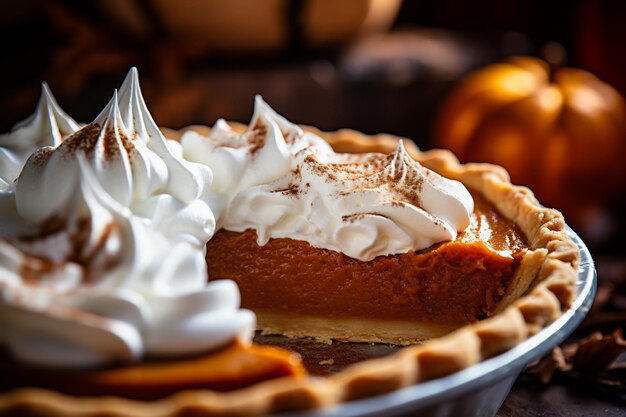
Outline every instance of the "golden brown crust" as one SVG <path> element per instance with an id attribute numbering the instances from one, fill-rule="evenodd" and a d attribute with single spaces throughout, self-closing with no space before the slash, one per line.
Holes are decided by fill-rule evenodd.
<path id="1" fill-rule="evenodd" d="M 0 395 L 0 414 L 17 413 L 24 416 L 28 412 L 43 416 L 155 416 L 164 417 L 194 414 L 210 416 L 235 415 L 260 415 L 282 411 L 295 411 L 321 407 L 389 392 L 405 386 L 450 374 L 508 350 L 554 321 L 571 303 L 574 297 L 579 255 L 578 247 L 567 235 L 563 218 L 559 212 L 541 207 L 528 189 L 512 185 L 505 170 L 490 164 L 461 164 L 449 151 L 439 150 L 420 152 L 411 141 L 405 147 L 417 161 L 447 177 L 459 180 L 469 187 L 483 194 L 506 217 L 516 222 L 527 238 L 531 251 L 521 264 L 516 287 L 508 296 L 508 307 L 494 317 L 466 326 L 440 338 L 419 345 L 407 347 L 390 356 L 358 363 L 329 378 L 298 381 L 287 378 L 264 382 L 245 389 L 224 393 L 205 391 L 182 392 L 162 400 L 147 403 L 119 398 L 75 398 L 40 389 L 21 389 Z M 399 139 L 386 135 L 370 137 L 351 130 L 324 133 L 312 128 L 306 128 L 325 138 L 337 151 L 346 152 L 368 151 L 391 152 Z"/>
<path id="2" fill-rule="evenodd" d="M 419 322 L 415 320 L 381 320 L 360 318 L 356 320 L 352 318 L 324 318 L 317 316 L 290 314 L 288 318 L 283 314 L 272 312 L 266 312 L 256 311 L 257 319 L 257 329 L 262 329 L 262 334 L 279 335 L 298 337 L 306 335 L 323 343 L 332 343 L 332 341 L 349 342 L 388 343 L 406 346 L 447 334 L 461 326 L 455 323 L 441 324 L 436 324 L 425 322 Z"/>

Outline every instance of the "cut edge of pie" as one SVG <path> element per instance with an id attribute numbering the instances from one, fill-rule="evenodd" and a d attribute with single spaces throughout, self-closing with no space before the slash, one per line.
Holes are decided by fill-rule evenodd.
<path id="1" fill-rule="evenodd" d="M 153 416 L 166 417 L 191 413 L 206 415 L 261 415 L 279 412 L 307 410 L 386 393 L 417 383 L 449 375 L 511 349 L 555 320 L 569 307 L 574 298 L 579 259 L 579 249 L 566 232 L 563 217 L 558 211 L 541 207 L 531 191 L 524 187 L 512 185 L 506 170 L 495 165 L 474 163 L 461 164 L 451 152 L 445 150 L 419 151 L 412 141 L 405 144 L 410 155 L 423 165 L 449 178 L 456 179 L 480 193 L 498 209 L 502 215 L 515 222 L 526 236 L 530 250 L 524 257 L 515 278 L 501 305 L 498 314 L 474 324 L 467 325 L 444 336 L 418 345 L 409 346 L 387 357 L 359 362 L 330 377 L 297 380 L 289 377 L 265 381 L 249 387 L 229 392 L 202 390 L 183 391 L 160 400 L 145 402 L 116 397 L 71 397 L 47 389 L 23 388 L 0 394 L 0 415 L 21 412 L 44 416 L 65 416 L 70 415 L 93 416 L 107 414 L 130 417 Z M 367 136 L 358 132 L 346 129 L 330 133 L 321 132 L 315 128 L 303 127 L 325 138 L 337 152 L 391 152 L 400 138 L 388 135 Z M 167 130 L 166 136 L 176 139 L 183 133 Z M 192 126 L 188 127 L 206 135 L 208 128 Z"/>

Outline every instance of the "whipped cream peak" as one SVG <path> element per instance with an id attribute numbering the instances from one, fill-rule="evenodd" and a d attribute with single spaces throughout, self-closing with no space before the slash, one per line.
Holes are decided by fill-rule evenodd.
<path id="1" fill-rule="evenodd" d="M 255 105 L 253 115 L 250 123 L 248 127 L 248 132 L 254 132 L 258 135 L 268 130 L 270 124 L 273 128 L 271 132 L 275 136 L 267 135 L 284 144 L 289 148 L 290 153 L 294 153 L 301 149 L 305 148 L 314 147 L 320 152 L 334 153 L 330 145 L 321 138 L 311 133 L 305 131 L 299 126 L 289 121 L 279 114 L 264 101 L 260 95 L 255 96 Z M 253 150 L 260 146 L 253 140 Z M 268 143 L 272 144 L 272 140 Z"/>
<path id="2" fill-rule="evenodd" d="M 139 83 L 138 71 L 136 67 L 131 67 L 119 90 L 119 104 L 122 117 L 125 126 L 138 138 L 148 142 L 152 139 L 165 138 L 155 122 L 147 108 Z"/>
<path id="3" fill-rule="evenodd" d="M 141 139 L 148 142 L 151 137 L 163 136 L 162 135 L 147 108 L 140 87 L 137 68 L 132 66 L 119 89 L 119 98 L 120 108 L 124 124 Z"/>
<path id="4" fill-rule="evenodd" d="M 261 97 L 257 95 L 252 119 L 244 132 L 234 129 L 222 119 L 217 121 L 208 136 L 203 136 L 193 131 L 186 132 L 181 139 L 183 154 L 186 159 L 206 165 L 213 171 L 214 181 L 210 189 L 212 207 L 218 218 L 218 227 L 234 195 L 240 190 L 277 180 L 291 171 L 296 153 L 302 149 L 315 146 L 320 152 L 332 152 L 331 147 L 322 139 L 303 130 L 276 113 Z"/>
<path id="5" fill-rule="evenodd" d="M 250 154 L 254 154 L 266 147 L 285 147 L 293 144 L 305 134 L 300 127 L 290 122 L 278 114 L 264 101 L 260 95 L 255 96 L 255 104 L 252 118 L 244 133 L 238 133 L 223 119 L 218 119 L 211 130 L 211 134 L 207 139 L 207 144 L 213 148 L 217 148 L 222 147 L 235 149 L 246 148 Z M 194 134 L 194 132 L 188 132 L 188 136 Z"/>
<path id="6" fill-rule="evenodd" d="M 143 201 L 152 194 L 160 192 L 168 178 L 167 166 L 157 155 L 149 151 L 144 144 L 133 140 L 123 123 L 119 109 L 116 91 L 106 107 L 94 121 L 68 137 L 55 148 L 42 148 L 31 156 L 17 182 L 16 191 L 17 210 L 23 217 L 31 222 L 41 222 L 60 212 L 72 201 L 71 197 L 76 191 L 80 180 L 78 166 L 79 156 L 84 157 L 89 162 L 106 191 L 118 202 L 128 207 L 139 201 Z M 37 204 L 33 199 L 47 201 L 45 205 Z"/>
<path id="7" fill-rule="evenodd" d="M 79 129 L 79 125 L 61 109 L 51 92 L 47 83 L 43 82 L 41 88 L 41 95 L 34 114 L 14 126 L 13 131 L 28 127 L 38 126 L 39 133 L 46 133 L 36 138 L 35 143 L 38 147 L 49 146 L 56 146 L 62 141 L 63 137 L 68 136 Z M 18 147 L 30 148 L 29 143 L 18 142 L 14 145 Z"/>
<path id="8" fill-rule="evenodd" d="M 256 122 L 261 118 L 272 121 L 278 126 L 286 141 L 289 142 L 291 138 L 303 135 L 303 130 L 296 124 L 292 123 L 282 116 L 278 114 L 275 110 L 270 107 L 268 103 L 264 101 L 260 95 L 255 96 L 254 110 L 250 125 L 251 126 L 255 126 Z"/>
<path id="9" fill-rule="evenodd" d="M 78 157 L 83 156 L 89 163 L 103 188 L 118 203 L 130 209 L 134 214 L 148 219 L 154 227 L 175 240 L 185 240 L 202 248 L 215 231 L 215 216 L 205 199 L 212 179 L 212 173 L 209 167 L 186 161 L 170 147 L 148 112 L 138 87 L 135 71 L 131 71 L 122 93 L 115 92 L 107 105 L 91 124 L 87 125 L 68 137 L 56 147 L 45 147 L 35 152 L 27 162 L 16 184 L 14 200 L 17 214 L 28 224 L 37 224 L 58 215 L 69 212 L 69 206 L 78 187 L 79 178 Z M 10 228 L 0 219 L 0 230 Z M 1 201 L 4 206 L 12 202 Z M 43 199 L 47 204 L 38 204 Z"/>
<path id="10" fill-rule="evenodd" d="M 34 113 L 26 119 L 16 124 L 10 133 L 0 135 L 0 189 L 5 189 L 16 179 L 29 156 L 36 150 L 46 146 L 57 146 L 64 138 L 78 130 L 80 126 L 60 108 L 46 83 L 42 83 L 41 95 Z"/>
<path id="11" fill-rule="evenodd" d="M 236 339 L 251 340 L 255 319 L 253 312 L 241 309 L 238 289 L 233 281 L 208 281 L 204 249 L 215 230 L 215 217 L 208 202 L 213 173 L 209 167 L 184 160 L 181 145 L 166 139 L 148 111 L 139 86 L 137 72 L 134 67 L 121 87 L 94 121 L 49 146 L 34 148 L 15 184 L 0 194 L 0 320 L 3 331 L 0 343 L 18 358 L 33 364 L 68 367 L 96 366 L 135 361 L 146 355 L 170 356 L 195 354 L 219 348 Z"/>
<path id="12" fill-rule="evenodd" d="M 279 125 L 276 121 L 270 114 L 260 113 L 246 132 L 248 144 L 248 150 L 253 161 L 247 174 L 243 186 L 248 186 L 254 183 L 262 183 L 282 175 L 288 164 L 295 149 L 290 149 L 289 145 Z"/>
<path id="13" fill-rule="evenodd" d="M 163 159 L 168 166 L 169 172 L 168 182 L 166 186 L 167 192 L 183 202 L 188 203 L 201 197 L 212 182 L 213 176 L 211 170 L 205 166 L 187 161 L 181 157 L 182 151 L 179 144 L 173 141 L 167 141 L 148 110 L 140 88 L 137 69 L 132 66 L 120 88 L 119 99 L 119 105 L 123 121 L 125 125 L 134 137 L 144 141 L 150 149 Z"/>
<path id="14" fill-rule="evenodd" d="M 119 109 L 118 93 L 118 89 L 115 89 L 111 98 L 107 104 L 93 121 L 92 123 L 104 128 L 106 126 L 110 126 L 115 128 L 116 130 L 121 128 L 125 130 L 125 127 L 122 121 L 121 116 Z"/>

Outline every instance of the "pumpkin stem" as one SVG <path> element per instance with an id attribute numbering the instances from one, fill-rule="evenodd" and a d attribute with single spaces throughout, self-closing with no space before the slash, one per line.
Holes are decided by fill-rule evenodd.
<path id="1" fill-rule="evenodd" d="M 567 58 L 567 54 L 564 47 L 560 44 L 556 42 L 547 42 L 543 47 L 540 54 L 543 58 L 548 64 L 550 68 L 549 74 L 550 82 L 554 82 L 555 74 L 558 69 L 566 65 Z"/>

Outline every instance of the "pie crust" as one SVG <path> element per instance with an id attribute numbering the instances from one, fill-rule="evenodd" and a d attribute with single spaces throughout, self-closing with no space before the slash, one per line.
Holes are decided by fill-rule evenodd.
<path id="1" fill-rule="evenodd" d="M 43 389 L 31 388 L 18 389 L 0 394 L 0 415 L 76 416 L 161 417 L 188 415 L 218 416 L 255 415 L 312 409 L 390 392 L 406 386 L 451 374 L 510 349 L 551 323 L 569 308 L 574 297 L 579 258 L 578 248 L 566 233 L 564 219 L 558 211 L 541 207 L 528 188 L 512 185 L 504 168 L 488 164 L 460 164 L 453 154 L 444 150 L 420 151 L 408 140 L 405 145 L 411 156 L 425 166 L 447 177 L 458 180 L 480 193 L 498 209 L 502 215 L 515 222 L 525 235 L 532 254 L 522 263 L 518 281 L 507 295 L 509 305 L 494 316 L 419 345 L 408 346 L 389 356 L 359 362 L 330 377 L 298 379 L 287 377 L 262 382 L 243 389 L 227 392 L 200 390 L 183 391 L 160 400 L 145 402 L 116 397 L 74 397 Z M 339 152 L 391 152 L 399 139 L 388 135 L 367 136 L 352 130 L 324 133 L 312 128 L 304 127 L 324 138 Z M 166 131 L 166 137 L 180 137 L 181 132 Z M 204 133 L 207 127 L 189 127 Z"/>

